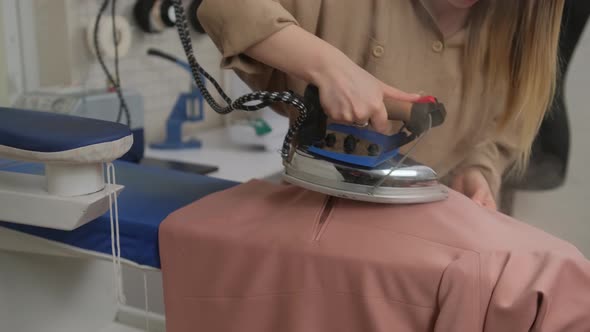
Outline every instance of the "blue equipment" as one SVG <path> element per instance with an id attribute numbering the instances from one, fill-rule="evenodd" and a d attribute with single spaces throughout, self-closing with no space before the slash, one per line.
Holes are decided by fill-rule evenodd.
<path id="1" fill-rule="evenodd" d="M 167 120 L 166 129 L 166 136 L 164 141 L 160 143 L 156 143 L 149 145 L 155 149 L 176 149 L 197 148 L 201 148 L 201 142 L 196 139 L 191 139 L 184 142 L 182 138 L 182 125 L 186 122 L 198 122 L 204 119 L 203 97 L 198 88 L 192 83 L 190 92 L 180 94 Z M 147 52 L 148 55 L 157 56 L 173 62 L 191 74 L 191 70 L 189 64 L 171 55 L 156 49 L 149 49 Z M 195 115 L 195 100 L 198 104 L 198 111 Z"/>
<path id="2" fill-rule="evenodd" d="M 326 142 L 322 142 L 321 145 L 313 145 L 308 147 L 307 151 L 315 155 L 321 156 L 327 159 L 370 168 L 376 167 L 384 162 L 393 158 L 398 155 L 400 146 L 404 145 L 408 141 L 408 136 L 404 131 L 391 136 L 385 135 L 366 129 L 337 124 L 332 124 L 327 126 L 328 138 L 331 134 L 335 139 L 337 136 L 344 136 L 345 147 L 355 151 L 355 146 L 359 140 L 364 140 L 371 143 L 366 153 L 359 154 L 331 151 L 325 148 Z"/>

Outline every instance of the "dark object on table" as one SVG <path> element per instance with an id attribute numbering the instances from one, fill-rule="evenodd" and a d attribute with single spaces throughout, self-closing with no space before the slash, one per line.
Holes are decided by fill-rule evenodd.
<path id="1" fill-rule="evenodd" d="M 158 159 L 149 158 L 145 158 L 139 163 L 143 165 L 158 167 L 166 169 L 170 169 L 185 172 L 199 174 L 204 175 L 212 173 L 220 169 L 216 166 L 211 165 L 197 164 L 187 163 L 175 161 L 170 161 Z"/>

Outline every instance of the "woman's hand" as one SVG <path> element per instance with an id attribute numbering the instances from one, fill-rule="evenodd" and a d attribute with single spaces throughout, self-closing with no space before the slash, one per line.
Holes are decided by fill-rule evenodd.
<path id="1" fill-rule="evenodd" d="M 389 117 L 384 103 L 389 100 L 409 101 L 413 102 L 420 98 L 420 94 L 412 94 L 406 93 L 385 84 L 360 67 L 338 49 L 316 36 L 297 26 L 291 25 L 277 32 L 250 48 L 244 52 L 250 57 L 309 83 L 316 85 L 320 91 L 320 100 L 324 111 L 330 119 L 340 123 L 361 125 L 370 124 L 377 132 L 388 133 L 391 123 L 387 120 L 409 120 L 401 117 L 410 115 L 391 113 Z"/>
<path id="2" fill-rule="evenodd" d="M 391 122 L 389 122 L 388 115 L 385 104 L 386 100 L 412 102 L 420 98 L 420 95 L 403 92 L 382 82 L 357 65 L 343 54 L 336 53 L 332 57 L 329 64 L 323 66 L 322 70 L 315 75 L 313 83 L 318 86 L 320 93 L 320 100 L 323 108 L 328 117 L 334 121 L 346 124 L 354 124 L 360 126 L 370 125 L 375 131 L 385 134 L 389 132 Z M 399 120 L 410 120 L 408 119 L 395 119 Z"/>
<path id="3" fill-rule="evenodd" d="M 495 210 L 497 210 L 497 205 L 489 185 L 481 171 L 473 167 L 464 170 L 455 176 L 452 183 L 451 188 L 462 193 L 473 200 L 475 202 L 485 207 Z"/>

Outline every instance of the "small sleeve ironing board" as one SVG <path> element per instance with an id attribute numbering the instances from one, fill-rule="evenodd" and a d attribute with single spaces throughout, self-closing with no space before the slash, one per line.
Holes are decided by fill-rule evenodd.
<path id="1" fill-rule="evenodd" d="M 17 174 L 10 172 L 0 172 L 0 220 L 58 229 L 71 230 L 98 217 L 108 209 L 108 195 L 122 190 L 122 186 L 105 183 L 103 165 L 118 158 L 129 150 L 133 142 L 133 135 L 128 127 L 117 123 L 53 113 L 4 108 L 0 108 L 0 157 L 22 161 L 40 162 L 45 165 L 44 175 Z"/>
<path id="2" fill-rule="evenodd" d="M 106 162 L 114 160 L 129 149 L 133 138 L 131 131 L 126 125 L 105 121 L 46 112 L 4 108 L 0 108 L 0 156 L 7 158 L 28 161 L 37 161 L 51 163 L 81 164 Z"/>

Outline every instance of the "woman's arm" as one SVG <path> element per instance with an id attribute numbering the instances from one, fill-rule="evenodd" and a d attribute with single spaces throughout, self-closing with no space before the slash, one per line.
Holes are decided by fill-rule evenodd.
<path id="1" fill-rule="evenodd" d="M 267 38 L 247 49 L 244 53 L 254 59 L 279 70 L 287 74 L 308 82 L 317 82 L 328 63 L 330 57 L 335 58 L 340 56 L 340 51 L 307 31 L 296 25 L 291 25 L 271 35 Z"/>
<path id="2" fill-rule="evenodd" d="M 510 130 L 506 129 L 503 133 L 477 146 L 466 158 L 457 170 L 451 186 L 455 190 L 459 191 L 487 208 L 497 209 L 497 201 L 501 188 L 503 175 L 509 167 L 516 162 L 519 153 L 515 146 L 515 144 L 519 138 L 516 130 Z"/>
<path id="3" fill-rule="evenodd" d="M 249 1 L 250 6 L 244 6 L 239 8 L 241 1 L 222 0 L 204 1 L 198 13 L 204 27 L 227 59 L 244 55 L 258 62 L 277 69 L 289 75 L 315 85 L 320 89 L 320 99 L 325 112 L 332 120 L 345 123 L 365 124 L 370 122 L 374 130 L 381 132 L 388 132 L 390 125 L 388 118 L 399 120 L 406 120 L 403 113 L 387 112 L 384 102 L 392 100 L 415 101 L 420 95 L 406 93 L 385 84 L 358 66 L 341 51 L 301 27 L 292 15 L 275 1 Z M 231 12 L 240 11 L 240 15 L 229 15 L 226 10 Z"/>
<path id="4" fill-rule="evenodd" d="M 325 112 L 332 120 L 340 122 L 362 124 L 370 122 L 374 129 L 381 132 L 387 132 L 389 128 L 388 119 L 408 121 L 408 113 L 394 113 L 397 108 L 391 108 L 389 114 L 385 106 L 385 101 L 413 101 L 420 97 L 418 94 L 411 94 L 403 92 L 380 81 L 357 65 L 339 50 L 326 42 L 296 25 L 291 25 L 279 31 L 244 52 L 249 56 L 259 61 L 309 83 L 315 84 L 320 90 L 320 98 Z"/>

